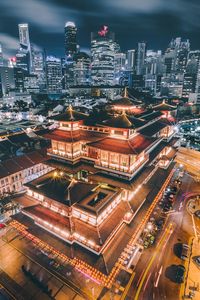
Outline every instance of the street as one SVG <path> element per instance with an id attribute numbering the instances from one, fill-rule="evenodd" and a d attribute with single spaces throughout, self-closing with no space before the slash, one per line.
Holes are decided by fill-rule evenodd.
<path id="1" fill-rule="evenodd" d="M 199 184 L 193 181 L 191 177 L 185 175 L 182 182 L 181 188 L 177 195 L 174 210 L 168 217 L 163 231 L 155 245 L 151 248 L 145 250 L 135 270 L 135 278 L 127 295 L 126 299 L 138 299 L 149 300 L 153 299 L 157 300 L 166 299 L 175 300 L 179 298 L 180 289 L 181 285 L 174 282 L 173 278 L 176 266 L 184 263 L 176 254 L 176 249 L 179 243 L 188 243 L 190 238 L 193 234 L 192 222 L 191 217 L 188 213 L 186 208 L 187 204 L 187 199 L 191 195 L 190 190 L 194 193 L 199 193 L 200 189 Z M 172 230 L 169 230 L 170 226 Z"/>

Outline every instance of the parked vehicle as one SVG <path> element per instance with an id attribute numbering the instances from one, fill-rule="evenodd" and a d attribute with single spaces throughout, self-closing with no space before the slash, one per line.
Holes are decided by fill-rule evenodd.
<path id="1" fill-rule="evenodd" d="M 176 271 L 175 278 L 177 283 L 183 283 L 184 279 L 185 267 L 182 265 L 178 265 Z"/>
<path id="2" fill-rule="evenodd" d="M 200 267 L 200 256 L 196 256 L 198 257 L 193 257 L 193 260 L 195 264 L 199 267 Z"/>
<path id="3" fill-rule="evenodd" d="M 182 260 L 186 260 L 189 256 L 189 251 L 190 249 L 188 245 L 186 244 L 182 244 L 181 251 L 181 258 Z"/>
<path id="4" fill-rule="evenodd" d="M 195 211 L 194 215 L 198 218 L 200 219 L 200 210 L 196 210 L 198 211 Z"/>

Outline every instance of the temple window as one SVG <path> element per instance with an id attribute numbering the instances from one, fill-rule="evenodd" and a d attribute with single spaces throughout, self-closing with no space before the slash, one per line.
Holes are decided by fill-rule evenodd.
<path id="1" fill-rule="evenodd" d="M 114 163 L 115 164 L 119 162 L 119 155 L 117 154 L 110 154 L 110 159 L 111 163 Z"/>
<path id="2" fill-rule="evenodd" d="M 80 144 L 77 144 L 73 145 L 73 148 L 74 152 L 77 152 L 81 150 L 81 145 Z"/>
<path id="3" fill-rule="evenodd" d="M 121 157 L 121 165 L 123 166 L 127 166 L 128 164 L 128 157 L 123 155 Z"/>
<path id="4" fill-rule="evenodd" d="M 124 132 L 126 135 L 126 132 L 125 132 L 118 130 L 114 130 L 113 134 L 114 133 L 116 135 L 124 135 Z"/>
<path id="5" fill-rule="evenodd" d="M 136 157 L 132 155 L 130 161 L 131 165 L 135 163 Z"/>
<path id="6" fill-rule="evenodd" d="M 60 142 L 58 144 L 58 150 L 61 151 L 65 151 L 65 144 Z"/>
<path id="7" fill-rule="evenodd" d="M 106 161 L 108 160 L 108 152 L 104 151 L 101 151 L 101 160 Z"/>

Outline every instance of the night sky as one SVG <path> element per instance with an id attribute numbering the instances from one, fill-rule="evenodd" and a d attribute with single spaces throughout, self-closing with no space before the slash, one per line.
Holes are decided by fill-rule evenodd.
<path id="1" fill-rule="evenodd" d="M 59 56 L 63 56 L 64 52 L 64 25 L 66 21 L 74 21 L 78 28 L 78 42 L 82 50 L 90 49 L 90 32 L 98 30 L 101 25 L 108 25 L 110 29 L 116 33 L 116 39 L 120 44 L 122 50 L 132 49 L 135 48 L 138 41 L 146 41 L 148 44 L 148 49 L 165 49 L 172 37 L 180 36 L 191 39 L 192 49 L 200 48 L 200 0 L 0 0 L 0 42 L 3 44 L 4 50 L 8 55 L 14 54 L 18 46 L 18 23 L 28 22 L 30 27 L 30 37 L 33 44 L 40 48 L 45 48 L 48 54 L 53 54 Z"/>

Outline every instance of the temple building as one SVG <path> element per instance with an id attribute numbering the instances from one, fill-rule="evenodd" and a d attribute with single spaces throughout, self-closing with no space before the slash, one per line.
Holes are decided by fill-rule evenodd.
<path id="1" fill-rule="evenodd" d="M 101 121 L 91 120 L 89 115 L 78 112 L 69 106 L 65 113 L 51 117 L 56 125 L 56 129 L 44 134 L 43 137 L 51 141 L 51 146 L 47 151 L 49 160 L 44 162 L 54 170 L 26 184 L 28 190 L 26 196 L 33 204 L 22 209 L 22 213 L 32 220 L 37 225 L 70 244 L 77 244 L 94 253 L 100 255 L 113 239 L 123 233 L 124 226 L 131 223 L 141 204 L 136 201 L 131 204 L 133 196 L 140 186 L 133 183 L 137 174 L 148 164 L 156 163 L 159 167 L 164 169 L 168 167 L 175 154 L 174 142 L 173 137 L 175 132 L 174 125 L 163 111 L 158 109 L 152 112 L 144 111 L 137 118 L 131 111 L 135 106 L 131 104 L 129 99 L 125 97 L 119 102 L 114 102 L 109 114 Z"/>
<path id="2" fill-rule="evenodd" d="M 176 106 L 169 105 L 169 104 L 164 101 L 166 100 L 163 100 L 163 102 L 155 106 L 153 106 L 153 110 L 155 111 L 159 111 L 163 113 L 165 116 L 166 117 L 168 118 L 176 115 L 176 110 L 177 110 Z"/>
<path id="3" fill-rule="evenodd" d="M 97 254 L 99 254 L 113 237 L 120 231 L 124 223 L 130 223 L 133 216 L 133 212 L 128 201 L 126 201 L 125 196 L 120 188 L 94 183 L 89 183 L 70 178 L 65 172 L 53 171 L 37 179 L 26 185 L 28 188 L 27 197 L 32 197 L 37 203 L 22 210 L 22 213 L 35 220 L 36 224 L 62 239 L 70 244 L 77 243 Z"/>

